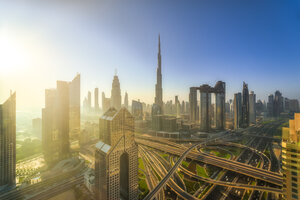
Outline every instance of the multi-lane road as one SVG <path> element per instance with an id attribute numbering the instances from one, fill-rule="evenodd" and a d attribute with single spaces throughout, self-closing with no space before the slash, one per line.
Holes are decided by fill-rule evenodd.
<path id="1" fill-rule="evenodd" d="M 47 179 L 35 184 L 27 186 L 22 188 L 18 187 L 10 191 L 0 195 L 0 199 L 3 200 L 20 200 L 27 199 L 25 200 L 36 199 L 48 199 L 45 197 L 52 197 L 61 192 L 65 191 L 71 187 L 81 183 L 83 183 L 83 175 L 81 175 L 85 172 L 85 168 L 83 164 L 82 167 L 79 167 L 72 171 L 66 173 L 60 174 L 54 177 Z"/>
<path id="2" fill-rule="evenodd" d="M 192 151 L 195 147 L 199 145 L 199 144 L 194 145 L 188 148 L 175 143 L 155 138 L 156 142 L 150 141 L 147 139 L 136 138 L 136 143 L 143 145 L 165 152 L 175 155 L 180 156 L 186 157 L 193 160 L 206 163 L 212 165 L 225 169 L 249 176 L 258 179 L 280 186 L 282 186 L 282 175 L 262 169 L 258 168 L 242 163 L 235 161 L 229 160 L 215 156 L 203 153 Z"/>
<path id="3" fill-rule="evenodd" d="M 146 197 L 144 200 L 153 199 L 172 178 L 178 169 L 178 168 L 186 175 L 194 179 L 211 184 L 228 188 L 226 191 L 227 195 L 231 195 L 236 196 L 243 195 L 245 190 L 249 191 L 253 191 L 250 197 L 251 199 L 255 196 L 261 197 L 263 193 L 276 194 L 282 194 L 282 175 L 278 173 L 270 171 L 271 167 L 271 159 L 263 153 L 268 147 L 269 143 L 265 143 L 265 140 L 272 140 L 272 137 L 256 134 L 249 133 L 246 128 L 243 132 L 245 137 L 252 137 L 254 142 L 255 146 L 238 145 L 237 143 L 231 143 L 224 141 L 225 144 L 229 146 L 236 146 L 237 145 L 245 150 L 245 156 L 250 156 L 245 164 L 242 162 L 242 158 L 236 161 L 223 158 L 202 152 L 198 151 L 194 148 L 200 145 L 212 144 L 218 146 L 216 140 L 217 139 L 212 139 L 200 142 L 194 141 L 195 143 L 188 147 L 165 139 L 149 136 L 137 136 L 136 141 L 140 146 L 149 148 L 158 151 L 167 153 L 170 155 L 178 156 L 178 160 L 169 170 L 161 180 L 155 187 Z M 203 178 L 193 173 L 181 166 L 182 161 L 187 158 L 195 161 L 212 165 L 232 173 L 232 179 L 228 180 L 228 176 L 226 181 L 222 180 L 216 180 L 209 178 Z M 256 185 L 249 184 L 249 181 L 254 181 L 258 184 Z M 232 139 L 237 136 L 231 135 Z M 238 190 L 231 190 L 231 188 L 235 188 Z M 158 172 L 162 169 L 157 168 Z"/>

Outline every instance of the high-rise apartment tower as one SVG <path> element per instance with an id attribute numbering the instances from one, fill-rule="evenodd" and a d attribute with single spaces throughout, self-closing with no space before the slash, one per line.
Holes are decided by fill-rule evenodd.
<path id="1" fill-rule="evenodd" d="M 16 172 L 15 174 L 16 168 L 16 93 L 13 93 L 4 103 L 0 105 L 0 186 L 6 185 L 11 186 L 15 184 Z"/>

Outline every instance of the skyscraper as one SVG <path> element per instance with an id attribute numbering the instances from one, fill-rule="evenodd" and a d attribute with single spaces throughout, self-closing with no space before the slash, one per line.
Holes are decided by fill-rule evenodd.
<path id="1" fill-rule="evenodd" d="M 224 129 L 226 120 L 225 119 L 225 96 L 226 88 L 225 83 L 226 82 L 218 81 L 215 86 L 214 88 L 215 90 L 215 102 L 214 117 L 216 129 Z"/>
<path id="2" fill-rule="evenodd" d="M 290 99 L 286 98 L 284 98 L 284 110 L 283 108 L 284 112 L 289 112 L 290 110 Z"/>
<path id="3" fill-rule="evenodd" d="M 132 112 L 131 112 L 133 116 L 136 120 L 142 120 L 143 118 L 143 107 L 142 103 L 138 100 L 139 101 L 132 100 L 132 107 L 131 105 Z"/>
<path id="4" fill-rule="evenodd" d="M 253 91 L 251 91 L 249 97 L 249 121 L 251 124 L 255 124 L 256 122 L 256 93 L 255 95 Z"/>
<path id="5" fill-rule="evenodd" d="M 282 94 L 280 93 L 281 92 L 277 90 L 275 93 L 275 95 L 273 105 L 273 113 L 274 117 L 279 117 L 281 112 L 283 111 L 283 101 Z"/>
<path id="6" fill-rule="evenodd" d="M 289 102 L 289 111 L 292 112 L 298 112 L 299 110 L 299 101 L 296 99 L 291 99 Z"/>
<path id="7" fill-rule="evenodd" d="M 267 111 L 267 113 L 269 117 L 273 117 L 274 115 L 274 107 L 273 109 L 274 105 L 274 95 L 272 94 L 268 96 Z"/>
<path id="8" fill-rule="evenodd" d="M 211 113 L 210 115 L 211 107 L 211 95 L 210 91 L 211 87 L 209 85 L 205 84 L 205 85 L 200 86 L 200 101 L 199 110 L 200 118 L 199 116 L 200 122 L 200 126 L 201 130 L 205 131 L 209 131 L 211 127 Z"/>
<path id="9" fill-rule="evenodd" d="M 234 115 L 234 129 L 237 129 L 241 127 L 242 123 L 242 102 L 241 93 L 237 93 L 235 94 L 234 95 L 234 101 L 233 105 Z"/>
<path id="10" fill-rule="evenodd" d="M 138 147 L 134 140 L 134 118 L 128 111 L 126 108 L 121 108 L 118 112 L 115 108 L 111 108 L 99 119 L 99 135 L 100 141 L 96 144 L 95 159 L 95 178 L 96 200 L 118 200 L 122 199 L 127 200 L 137 200 L 139 191 L 138 188 Z"/>
<path id="11" fill-rule="evenodd" d="M 128 94 L 129 93 L 125 92 L 124 102 L 124 106 L 127 110 L 128 108 Z"/>
<path id="12" fill-rule="evenodd" d="M 70 125 L 69 123 L 70 129 L 69 128 L 70 133 L 70 138 L 73 138 L 78 139 L 80 134 L 80 74 L 76 74 L 78 75 L 70 82 L 69 83 L 69 109 L 70 115 L 69 114 L 70 121 Z"/>
<path id="13" fill-rule="evenodd" d="M 159 35 L 158 52 L 158 57 L 157 74 L 157 81 L 155 87 L 155 104 L 159 105 L 161 109 L 161 115 L 163 112 L 163 97 L 162 80 L 161 63 L 161 56 L 160 39 L 160 35 Z"/>
<path id="14" fill-rule="evenodd" d="M 212 123 L 211 122 L 213 117 L 215 124 L 216 129 L 225 129 L 225 98 L 226 86 L 225 88 L 226 83 L 222 81 L 218 81 L 214 87 L 204 84 L 199 87 L 190 87 L 189 102 L 190 120 L 196 122 L 200 122 L 200 128 L 204 131 L 210 131 Z M 212 106 L 211 101 L 211 94 L 214 94 L 215 98 L 215 106 Z M 198 102 L 198 91 L 200 92 L 200 96 L 199 103 Z"/>
<path id="15" fill-rule="evenodd" d="M 176 115 L 179 119 L 181 112 L 181 108 L 180 103 L 178 97 L 178 95 L 176 95 L 175 98 L 175 103 Z"/>
<path id="16" fill-rule="evenodd" d="M 111 96 L 111 107 L 113 107 L 117 109 L 118 111 L 121 107 L 121 96 L 120 83 L 117 75 L 115 75 L 112 83 Z"/>
<path id="17" fill-rule="evenodd" d="M 300 148 L 300 113 L 295 113 L 294 120 L 289 120 L 289 128 L 282 128 L 282 158 L 283 180 L 283 194 L 285 199 L 299 199 L 300 183 L 300 170 L 299 166 Z"/>
<path id="18" fill-rule="evenodd" d="M 186 104 L 184 100 L 183 100 L 181 104 L 181 113 L 184 114 L 186 113 Z"/>
<path id="19" fill-rule="evenodd" d="M 54 166 L 57 162 L 70 156 L 70 142 L 69 140 L 71 136 L 79 136 L 80 130 L 80 75 L 77 75 L 72 82 L 62 81 L 57 81 L 57 85 L 56 89 L 45 89 L 45 108 L 42 109 L 42 139 L 43 151 L 45 160 L 49 166 Z"/>
<path id="20" fill-rule="evenodd" d="M 248 127 L 249 125 L 249 98 L 248 83 L 247 85 L 244 81 L 243 83 L 242 100 L 242 126 L 244 127 Z"/>
<path id="21" fill-rule="evenodd" d="M 90 112 L 91 110 L 92 105 L 91 100 L 91 93 L 92 92 L 88 91 L 88 99 L 87 97 L 88 103 L 88 108 Z"/>
<path id="22" fill-rule="evenodd" d="M 102 92 L 102 112 L 105 113 L 110 107 L 111 103 L 111 99 L 110 98 L 106 98 L 105 95 L 105 94 L 106 93 Z"/>
<path id="23" fill-rule="evenodd" d="M 94 93 L 94 106 L 95 112 L 98 112 L 100 108 L 99 107 L 99 89 L 97 88 L 95 88 Z"/>
<path id="24" fill-rule="evenodd" d="M 16 93 L 13 93 L 0 107 L 0 186 L 7 185 L 14 185 L 16 176 L 15 172 L 16 170 Z"/>
<path id="25" fill-rule="evenodd" d="M 196 87 L 190 87 L 189 99 L 190 111 L 190 120 L 194 122 L 198 122 L 199 118 L 199 108 L 197 98 L 197 92 L 198 88 Z"/>

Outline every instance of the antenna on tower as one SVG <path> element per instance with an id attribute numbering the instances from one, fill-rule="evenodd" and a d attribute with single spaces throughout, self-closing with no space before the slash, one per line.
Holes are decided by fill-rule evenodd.
<path id="1" fill-rule="evenodd" d="M 117 68 L 115 68 L 115 76 L 117 76 Z"/>

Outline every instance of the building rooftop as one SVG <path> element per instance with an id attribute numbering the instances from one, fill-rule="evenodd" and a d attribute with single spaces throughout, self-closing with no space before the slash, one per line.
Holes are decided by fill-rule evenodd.
<path id="1" fill-rule="evenodd" d="M 112 120 L 118 111 L 114 108 L 112 107 L 108 109 L 101 117 L 101 119 L 110 120 Z"/>
<path id="2" fill-rule="evenodd" d="M 181 133 L 177 132 L 171 132 L 161 131 L 157 131 L 157 133 L 167 134 L 172 135 L 178 135 Z"/>
<path id="3" fill-rule="evenodd" d="M 98 141 L 100 142 L 96 143 L 95 147 L 99 150 L 100 150 L 105 153 L 106 153 L 110 150 L 111 146 L 102 142 L 103 141 Z"/>

